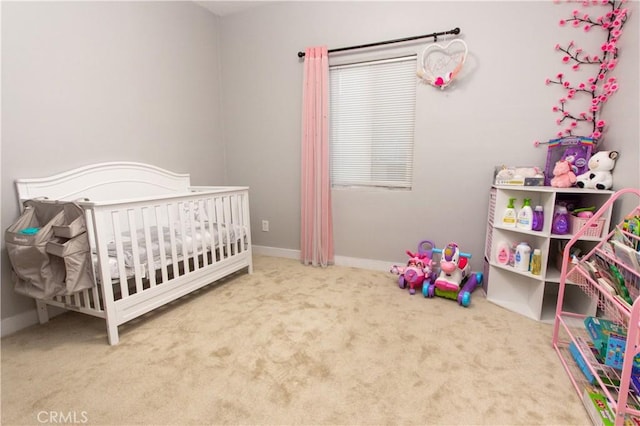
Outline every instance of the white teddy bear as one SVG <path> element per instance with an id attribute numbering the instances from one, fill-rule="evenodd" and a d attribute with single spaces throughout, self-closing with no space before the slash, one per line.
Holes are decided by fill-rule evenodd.
<path id="1" fill-rule="evenodd" d="M 617 151 L 599 151 L 592 156 L 589 160 L 588 165 L 589 171 L 577 176 L 576 186 L 583 188 L 590 188 L 603 190 L 612 188 L 613 184 L 612 171 L 615 165 L 615 162 L 619 155 Z"/>

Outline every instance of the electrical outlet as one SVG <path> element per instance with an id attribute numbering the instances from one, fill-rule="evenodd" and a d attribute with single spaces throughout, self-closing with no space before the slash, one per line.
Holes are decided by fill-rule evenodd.
<path id="1" fill-rule="evenodd" d="M 262 231 L 267 232 L 269 231 L 269 221 L 267 220 L 262 220 Z"/>

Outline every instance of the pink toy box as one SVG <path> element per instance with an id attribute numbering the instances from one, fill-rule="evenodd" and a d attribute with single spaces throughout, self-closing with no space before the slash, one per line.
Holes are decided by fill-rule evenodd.
<path id="1" fill-rule="evenodd" d="M 578 136 L 571 136 L 552 140 L 548 142 L 548 149 L 544 177 L 545 175 L 545 185 L 550 186 L 550 182 L 553 177 L 553 172 L 556 162 L 562 160 L 566 160 L 571 163 L 573 172 L 576 176 L 588 171 L 588 162 L 592 154 L 594 147 L 594 143 L 592 139 Z"/>

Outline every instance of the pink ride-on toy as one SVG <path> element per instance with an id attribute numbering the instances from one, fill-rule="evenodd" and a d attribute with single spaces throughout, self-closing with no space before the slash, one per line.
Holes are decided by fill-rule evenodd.
<path id="1" fill-rule="evenodd" d="M 402 289 L 409 287 L 409 294 L 414 295 L 417 289 L 424 288 L 423 286 L 425 281 L 432 282 L 436 275 L 433 270 L 432 252 L 434 245 L 431 241 L 425 240 L 418 245 L 418 253 L 413 253 L 407 249 L 406 253 L 410 258 L 405 267 L 393 265 L 390 271 L 391 272 L 399 275 L 398 280 L 398 286 Z"/>
<path id="2" fill-rule="evenodd" d="M 464 307 L 469 306 L 472 292 L 482 284 L 483 275 L 480 272 L 472 273 L 468 261 L 472 255 L 460 251 L 456 243 L 451 242 L 443 250 L 435 248 L 431 251 L 441 254 L 440 267 L 440 272 L 437 278 L 427 285 L 424 285 L 422 291 L 425 297 L 430 297 L 438 296 L 455 300 Z"/>

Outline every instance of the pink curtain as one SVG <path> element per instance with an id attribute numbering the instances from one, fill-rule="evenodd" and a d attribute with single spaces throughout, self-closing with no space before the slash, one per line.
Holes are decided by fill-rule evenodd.
<path id="1" fill-rule="evenodd" d="M 326 266 L 334 263 L 333 230 L 329 169 L 328 122 L 328 56 L 327 47 L 308 47 L 305 52 L 303 100 L 302 145 L 301 220 L 301 260 L 303 264 L 317 266 Z"/>

